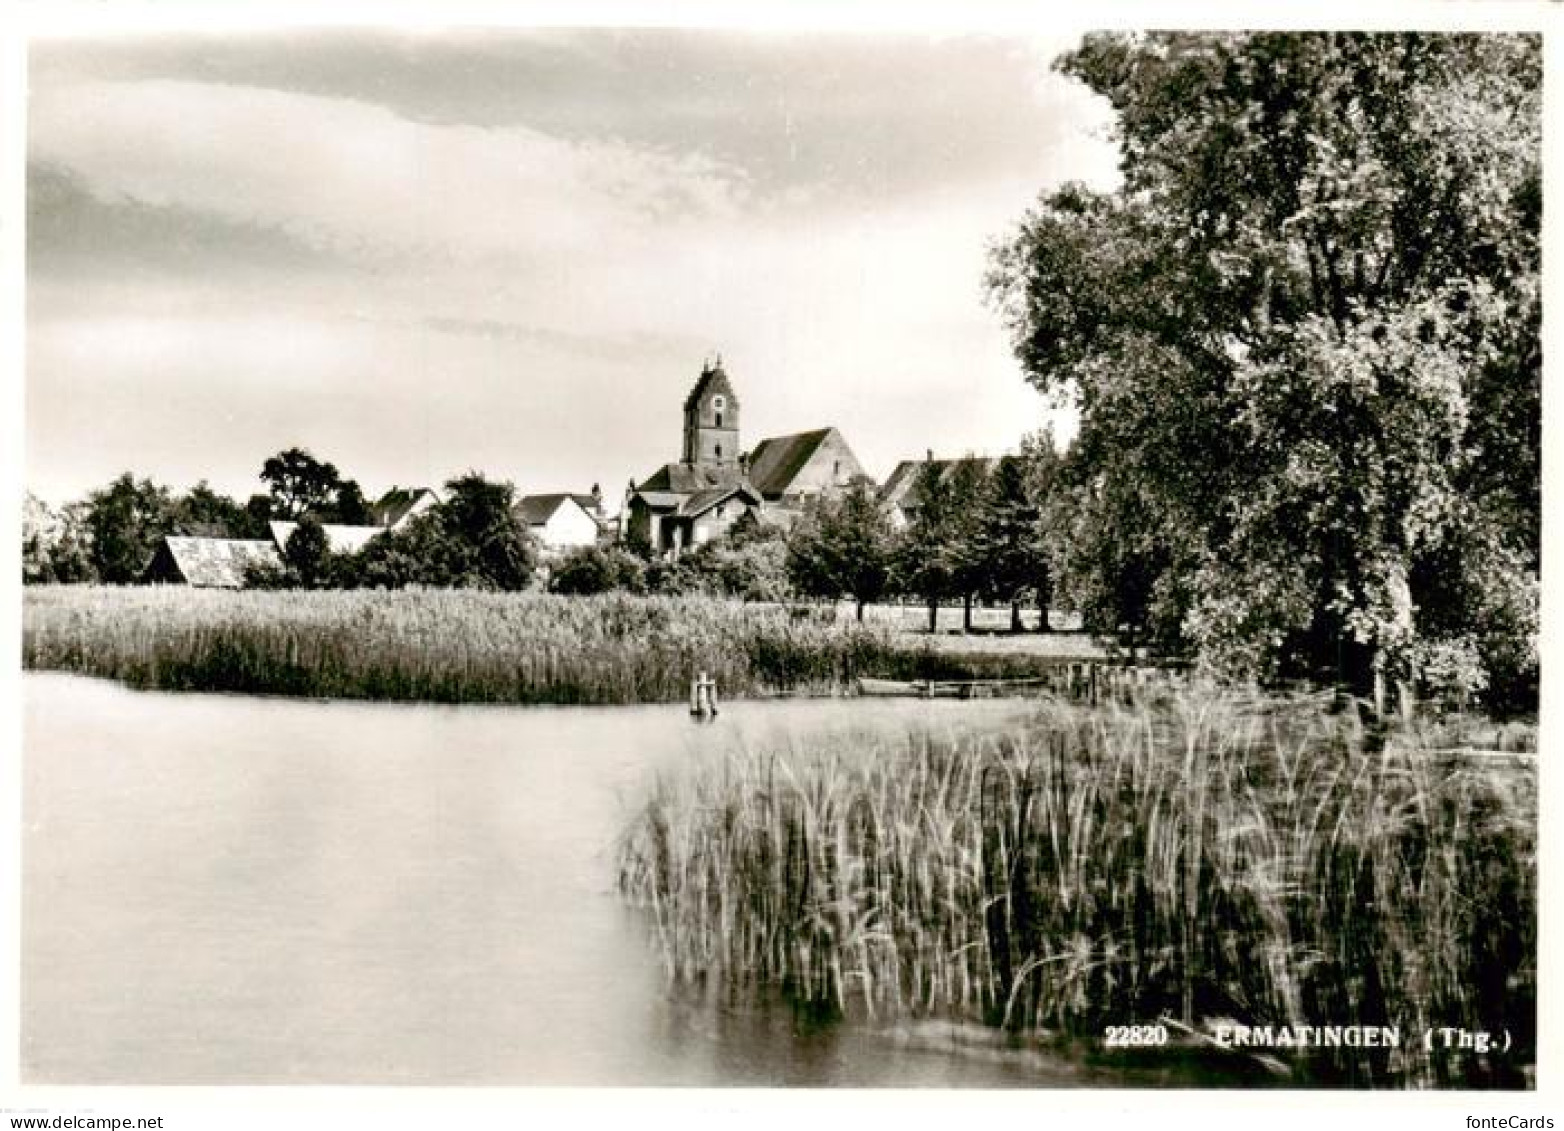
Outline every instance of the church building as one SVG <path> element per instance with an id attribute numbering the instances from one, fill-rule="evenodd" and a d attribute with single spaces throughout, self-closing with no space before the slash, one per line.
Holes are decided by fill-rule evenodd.
<path id="1" fill-rule="evenodd" d="M 812 501 L 837 495 L 855 481 L 871 482 L 839 431 L 829 428 L 765 439 L 749 454 L 743 454 L 740 429 L 740 402 L 729 376 L 718 359 L 705 364 L 683 407 L 683 443 L 681 460 L 663 465 L 640 483 L 629 485 L 621 518 L 623 538 L 660 554 L 674 553 L 719 537 L 747 513 L 768 521 L 787 522 Z"/>
<path id="2" fill-rule="evenodd" d="M 622 513 L 623 535 L 627 541 L 647 546 L 656 554 L 677 554 L 686 547 L 702 544 L 728 531 L 744 514 L 759 513 L 763 500 L 747 480 L 741 462 L 739 401 L 719 359 L 706 364 L 683 406 L 683 447 L 680 461 L 665 464 L 639 484 L 629 487 Z"/>

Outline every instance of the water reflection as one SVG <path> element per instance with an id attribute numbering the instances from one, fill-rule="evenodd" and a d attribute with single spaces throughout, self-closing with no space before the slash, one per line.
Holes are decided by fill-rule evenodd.
<path id="1" fill-rule="evenodd" d="M 1079 1079 L 1076 1070 L 1031 1059 L 984 1056 L 852 1026 L 800 1027 L 787 1009 L 698 1008 L 670 999 L 642 923 L 612 891 L 611 847 L 624 813 L 653 769 L 698 750 L 804 740 L 811 734 L 1016 712 L 1017 704 L 811 701 L 727 704 L 716 724 L 694 727 L 683 708 L 509 708 L 307 702 L 239 696 L 146 694 L 79 677 L 32 673 L 25 676 L 22 1071 L 28 1083 L 218 1084 L 298 1083 L 385 1084 L 1058 1086 Z"/>

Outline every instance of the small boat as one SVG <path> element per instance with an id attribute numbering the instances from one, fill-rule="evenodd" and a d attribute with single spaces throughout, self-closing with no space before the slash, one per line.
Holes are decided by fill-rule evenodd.
<path id="1" fill-rule="evenodd" d="M 920 697 L 926 696 L 928 684 L 923 681 L 903 681 L 861 677 L 858 681 L 858 690 L 860 695 L 871 696 L 897 696 Z"/>
<path id="2" fill-rule="evenodd" d="M 858 682 L 859 694 L 867 696 L 894 696 L 928 698 L 967 698 L 972 696 L 973 684 L 954 681 L 930 681 L 926 680 L 906 681 L 890 680 L 861 677 Z"/>

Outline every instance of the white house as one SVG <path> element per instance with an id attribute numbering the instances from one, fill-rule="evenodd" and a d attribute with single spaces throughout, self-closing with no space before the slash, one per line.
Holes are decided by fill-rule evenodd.
<path id="1" fill-rule="evenodd" d="M 600 497 L 593 495 L 557 493 L 523 496 L 516 504 L 516 512 L 545 550 L 564 551 L 598 543 L 601 534 Z"/>
<path id="2" fill-rule="evenodd" d="M 356 553 L 362 550 L 374 536 L 387 532 L 385 527 L 323 523 L 322 527 L 327 539 L 327 544 L 333 553 Z M 288 539 L 299 524 L 293 521 L 274 520 L 268 523 L 274 544 L 281 553 L 286 549 Z"/>

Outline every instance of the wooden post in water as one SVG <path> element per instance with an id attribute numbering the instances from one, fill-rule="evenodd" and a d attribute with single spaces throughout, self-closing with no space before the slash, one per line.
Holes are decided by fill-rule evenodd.
<path id="1" fill-rule="evenodd" d="M 691 689 L 690 714 L 699 721 L 708 721 L 714 719 L 718 713 L 716 680 L 709 678 L 707 672 L 701 671 L 692 682 Z"/>

